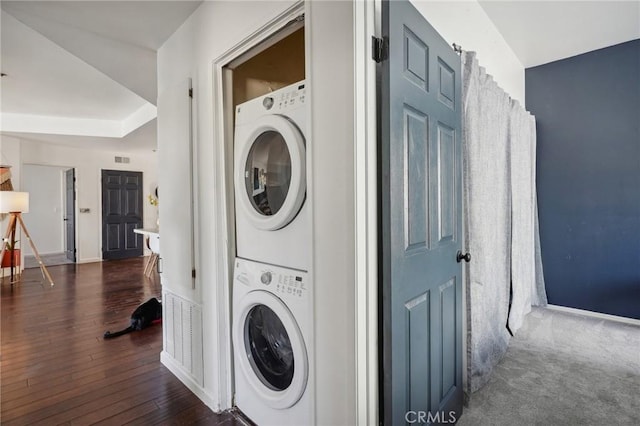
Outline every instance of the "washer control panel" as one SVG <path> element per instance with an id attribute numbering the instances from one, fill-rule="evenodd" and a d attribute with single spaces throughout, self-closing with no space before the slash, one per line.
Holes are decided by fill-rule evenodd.
<path id="1" fill-rule="evenodd" d="M 255 288 L 264 288 L 283 297 L 290 297 L 301 298 L 305 297 L 309 289 L 308 281 L 306 272 L 264 264 L 237 258 L 235 264 L 235 269 L 234 274 L 236 283 L 240 283 Z"/>
<path id="2" fill-rule="evenodd" d="M 278 274 L 275 283 L 275 292 L 277 293 L 286 294 L 294 296 L 301 297 L 305 294 L 307 289 L 303 277 L 300 275 L 292 274 L 288 275 Z"/>

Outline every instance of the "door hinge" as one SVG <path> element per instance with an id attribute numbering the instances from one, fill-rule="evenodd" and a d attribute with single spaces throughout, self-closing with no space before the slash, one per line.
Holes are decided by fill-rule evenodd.
<path id="1" fill-rule="evenodd" d="M 188 92 L 189 97 L 192 98 L 193 98 L 193 90 L 191 87 Z"/>
<path id="2" fill-rule="evenodd" d="M 192 278 L 195 279 L 196 277 L 196 269 L 194 269 L 196 268 L 192 269 Z"/>
<path id="3" fill-rule="evenodd" d="M 372 36 L 372 59 L 377 63 L 381 63 L 382 61 L 387 59 L 388 55 L 388 44 L 386 39 Z"/>

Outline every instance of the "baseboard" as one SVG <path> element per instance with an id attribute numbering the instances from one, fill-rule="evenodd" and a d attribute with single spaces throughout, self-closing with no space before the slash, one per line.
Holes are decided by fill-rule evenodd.
<path id="1" fill-rule="evenodd" d="M 22 274 L 24 270 L 25 269 L 23 265 L 17 265 L 13 268 L 15 268 L 15 272 L 13 273 Z M 6 276 L 6 275 L 10 275 L 10 267 L 5 267 L 7 268 L 0 268 L 0 272 Z M 19 271 L 16 270 L 19 268 Z"/>
<path id="2" fill-rule="evenodd" d="M 79 264 L 89 263 L 102 262 L 102 259 L 100 258 L 88 258 L 86 259 L 82 259 L 77 261 L 78 265 Z"/>
<path id="3" fill-rule="evenodd" d="M 65 254 L 65 253 L 64 249 L 63 251 L 57 251 L 41 252 L 37 253 L 41 256 L 56 255 L 61 255 Z M 25 253 L 24 257 L 27 258 L 27 257 L 34 258 L 35 258 L 35 255 L 33 253 L 29 254 L 27 254 Z"/>
<path id="4" fill-rule="evenodd" d="M 169 369 L 171 373 L 175 375 L 180 381 L 206 405 L 213 411 L 217 413 L 220 412 L 220 407 L 208 393 L 197 383 L 193 379 L 190 374 L 186 373 L 178 363 L 167 353 L 163 350 L 160 355 L 160 360 L 163 365 Z"/>
<path id="5" fill-rule="evenodd" d="M 603 319 L 624 323 L 637 326 L 640 326 L 640 320 L 636 319 L 601 313 L 580 309 L 567 307 L 556 305 L 548 304 L 546 307 L 552 310 L 586 316 L 594 318 Z"/>

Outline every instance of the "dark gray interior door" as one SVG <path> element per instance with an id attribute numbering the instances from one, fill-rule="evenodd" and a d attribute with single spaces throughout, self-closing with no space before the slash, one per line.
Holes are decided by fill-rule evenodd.
<path id="1" fill-rule="evenodd" d="M 64 218 L 65 226 L 65 250 L 67 259 L 76 263 L 75 226 L 75 169 L 72 168 L 65 171 L 65 214 Z"/>
<path id="2" fill-rule="evenodd" d="M 102 170 L 102 225 L 103 229 L 102 248 L 103 259 L 119 259 L 143 255 L 143 245 L 142 236 L 132 231 L 137 228 L 142 228 L 143 203 L 142 184 L 142 172 Z"/>
<path id="3" fill-rule="evenodd" d="M 388 59 L 381 61 L 381 190 L 382 212 L 381 226 L 382 304 L 382 418 L 386 425 L 437 423 L 453 423 L 462 413 L 462 287 L 461 266 L 456 259 L 462 241 L 460 58 L 408 1 L 383 1 L 383 35 L 388 51 Z"/>

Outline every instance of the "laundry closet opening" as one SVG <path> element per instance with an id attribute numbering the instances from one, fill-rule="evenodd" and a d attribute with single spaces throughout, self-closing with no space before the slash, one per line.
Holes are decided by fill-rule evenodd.
<path id="1" fill-rule="evenodd" d="M 313 424 L 314 382 L 312 369 L 313 363 L 313 281 L 310 273 L 312 250 L 310 213 L 307 186 L 309 99 L 306 77 L 304 16 L 298 12 L 297 17 L 269 34 L 255 35 L 244 43 L 245 49 L 221 69 L 224 110 L 226 192 L 230 235 L 235 235 L 235 244 L 228 254 L 233 258 L 231 290 L 234 396 L 235 406 L 254 422 L 284 425 Z"/>

